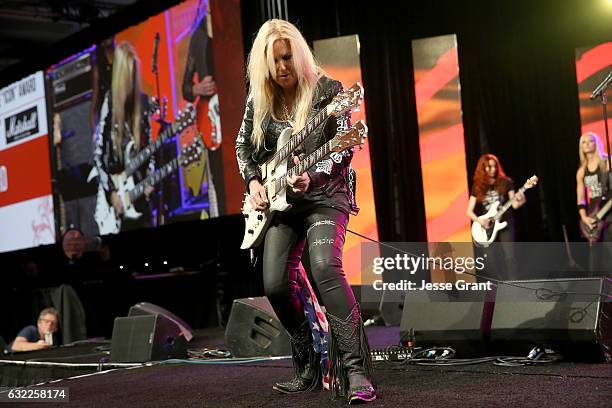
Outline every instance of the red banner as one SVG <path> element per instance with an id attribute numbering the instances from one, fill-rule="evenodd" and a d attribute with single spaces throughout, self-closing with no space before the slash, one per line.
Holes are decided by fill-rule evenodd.
<path id="1" fill-rule="evenodd" d="M 51 189 L 50 178 L 51 180 L 48 140 L 47 134 L 6 150 L 0 151 L 0 165 L 3 175 L 3 187 L 0 193 L 0 207 L 35 198 L 51 194 Z"/>

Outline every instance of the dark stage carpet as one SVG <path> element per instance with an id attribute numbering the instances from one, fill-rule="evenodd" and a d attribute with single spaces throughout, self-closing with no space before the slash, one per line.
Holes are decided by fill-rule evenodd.
<path id="1" fill-rule="evenodd" d="M 581 364 L 569 362 L 557 362 L 538 366 L 502 367 L 487 363 L 467 366 L 437 367 L 407 365 L 397 366 L 378 366 L 375 372 L 379 388 L 379 399 L 368 405 L 372 407 L 387 406 L 443 407 L 460 406 L 485 407 L 610 407 L 612 399 L 612 364 Z M 147 367 L 121 369 L 55 382 L 49 385 L 69 388 L 70 404 L 30 404 L 26 406 L 131 407 L 299 407 L 346 406 L 342 400 L 329 401 L 329 393 L 322 391 L 291 396 L 277 394 L 270 388 L 274 382 L 287 379 L 292 373 L 289 360 L 241 364 L 165 363 Z M 389 345 L 389 339 L 399 338 L 398 328 L 373 327 L 368 330 L 373 347 Z M 212 330 L 205 336 L 198 336 L 198 347 L 221 346 L 222 332 Z"/>

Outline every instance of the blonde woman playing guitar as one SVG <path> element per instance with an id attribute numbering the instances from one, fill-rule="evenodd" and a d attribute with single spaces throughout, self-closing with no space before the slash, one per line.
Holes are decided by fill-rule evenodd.
<path id="1" fill-rule="evenodd" d="M 297 295 L 297 268 L 306 245 L 308 249 L 312 288 L 317 290 L 325 307 L 329 329 L 330 390 L 334 396 L 342 396 L 350 403 L 371 401 L 376 398 L 370 352 L 357 302 L 345 275 L 342 264 L 342 252 L 349 214 L 354 207 L 354 190 L 348 176 L 353 150 L 349 149 L 326 157 L 311 167 L 297 164 L 348 127 L 348 120 L 342 115 L 323 122 L 294 150 L 295 157 L 285 157 L 284 161 L 293 161 L 300 171 L 282 173 L 282 186 L 291 208 L 278 213 L 266 231 L 263 246 L 263 272 L 264 290 L 276 314 L 290 336 L 295 377 L 272 385 L 275 391 L 288 395 L 306 392 L 322 387 L 320 359 L 313 347 L 313 337 Z M 281 135 L 288 126 L 299 132 L 317 113 L 322 111 L 342 89 L 341 84 L 326 76 L 317 64 L 303 36 L 294 25 L 283 20 L 272 19 L 263 24 L 253 43 L 248 63 L 249 94 L 241 127 L 236 140 L 236 159 L 249 194 L 247 198 L 253 210 L 262 212 L 268 209 L 280 195 L 268 194 L 264 172 L 259 169 L 277 150 Z"/>
<path id="2" fill-rule="evenodd" d="M 582 236 L 591 243 L 599 241 L 612 241 L 612 228 L 608 227 L 612 219 L 612 213 L 610 209 L 612 202 L 609 198 L 610 192 L 606 193 L 607 188 L 605 175 L 608 174 L 606 161 L 607 157 L 604 152 L 601 141 L 598 135 L 592 132 L 587 132 L 580 137 L 579 148 L 580 166 L 576 174 L 578 211 L 580 218 L 580 228 Z M 607 202 L 603 201 L 607 197 Z"/>

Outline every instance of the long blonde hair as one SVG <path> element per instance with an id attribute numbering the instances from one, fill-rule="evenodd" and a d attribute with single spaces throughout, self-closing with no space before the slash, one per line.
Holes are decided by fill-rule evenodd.
<path id="1" fill-rule="evenodd" d="M 260 149 L 263 144 L 264 136 L 261 126 L 264 118 L 269 114 L 275 119 L 279 101 L 282 95 L 280 86 L 275 83 L 276 71 L 273 53 L 273 45 L 275 41 L 282 40 L 287 41 L 290 47 L 297 78 L 297 86 L 295 106 L 295 116 L 291 124 L 296 131 L 302 129 L 306 123 L 318 80 L 324 73 L 317 63 L 303 36 L 295 26 L 287 21 L 276 19 L 272 19 L 265 22 L 258 31 L 248 58 L 247 71 L 247 78 L 250 83 L 250 96 L 253 101 L 254 108 L 253 133 L 251 138 L 257 149 Z"/>
<path id="2" fill-rule="evenodd" d="M 598 134 L 594 132 L 588 131 L 581 135 L 579 141 L 579 151 L 580 167 L 585 171 L 588 163 L 586 155 L 583 150 L 582 145 L 583 140 L 588 137 L 592 137 L 594 141 L 596 146 L 596 150 L 595 155 L 597 159 L 597 165 L 601 171 L 605 171 L 607 167 L 607 159 L 608 157 L 604 150 L 602 141 Z"/>
<path id="3" fill-rule="evenodd" d="M 121 161 L 124 161 L 121 141 L 126 129 L 126 124 L 129 125 L 136 150 L 140 150 L 141 138 L 141 123 L 142 111 L 141 96 L 140 73 L 140 62 L 132 45 L 127 42 L 123 42 L 115 49 L 113 62 L 111 87 L 112 99 L 112 138 L 114 147 Z M 116 125 L 118 128 L 114 131 Z"/>

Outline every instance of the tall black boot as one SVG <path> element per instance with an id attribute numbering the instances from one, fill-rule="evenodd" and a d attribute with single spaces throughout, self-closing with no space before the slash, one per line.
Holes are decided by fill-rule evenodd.
<path id="1" fill-rule="evenodd" d="M 294 377 L 290 381 L 277 383 L 272 388 L 281 393 L 289 394 L 315 390 L 322 386 L 322 373 L 320 359 L 320 354 L 316 353 L 313 346 L 313 338 L 309 326 L 308 321 L 304 321 L 300 327 L 293 333 L 289 333 L 292 350 L 292 356 L 294 371 Z"/>
<path id="2" fill-rule="evenodd" d="M 339 318 L 329 313 L 327 315 L 331 335 L 329 347 L 330 371 L 330 387 L 333 396 L 346 397 L 349 404 L 356 404 L 376 400 L 375 386 L 373 381 L 372 364 L 368 341 L 363 326 L 358 305 L 356 304 L 346 318 Z"/>

